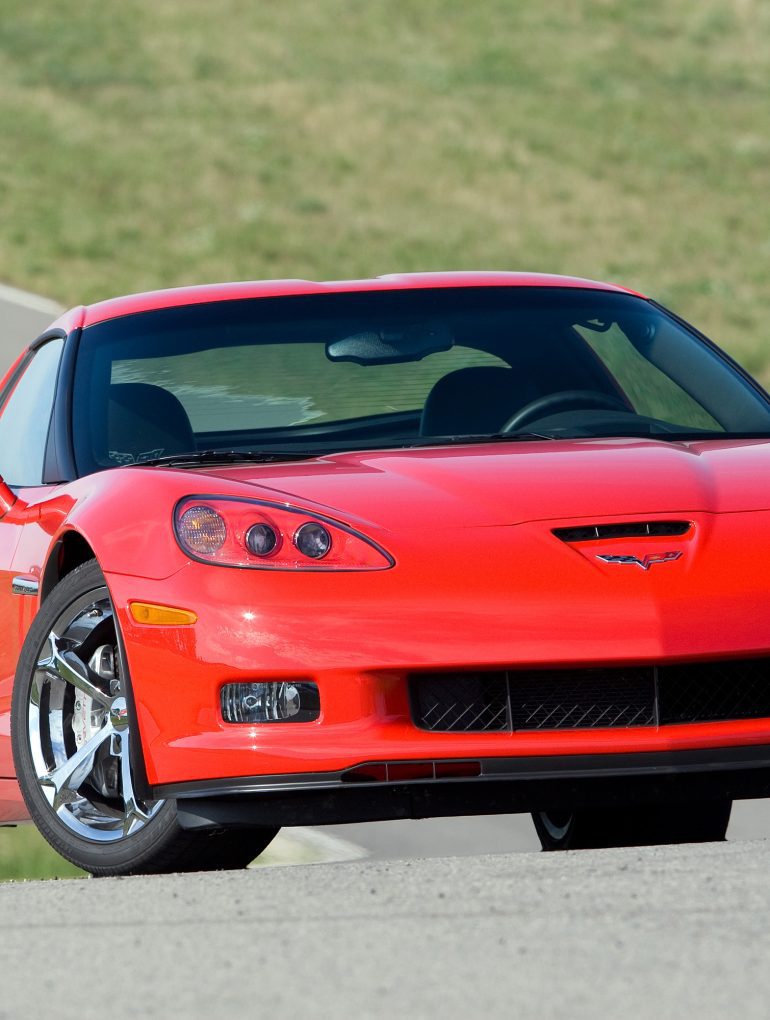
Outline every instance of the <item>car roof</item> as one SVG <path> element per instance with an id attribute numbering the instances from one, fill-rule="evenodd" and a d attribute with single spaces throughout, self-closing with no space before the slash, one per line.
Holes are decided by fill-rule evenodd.
<path id="1" fill-rule="evenodd" d="M 496 271 L 443 272 L 394 274 L 368 279 L 319 282 L 297 279 L 271 280 L 202 285 L 146 292 L 114 298 L 67 311 L 54 325 L 67 330 L 80 326 L 85 327 L 130 314 L 178 306 L 241 299 L 309 294 L 461 287 L 529 287 L 590 289 L 639 294 L 634 291 L 611 284 L 575 277 L 546 274 Z"/>

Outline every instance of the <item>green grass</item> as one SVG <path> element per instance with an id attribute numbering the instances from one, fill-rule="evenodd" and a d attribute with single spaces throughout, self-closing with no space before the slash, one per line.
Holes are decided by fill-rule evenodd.
<path id="1" fill-rule="evenodd" d="M 481 0 L 294 0 L 290 3 L 255 3 L 251 0 L 79 0 L 4 0 L 0 29 L 0 280 L 73 304 L 140 289 L 208 281 L 290 276 L 322 279 L 449 268 L 533 269 L 610 279 L 648 292 L 698 324 L 770 385 L 770 5 L 763 0 Z M 5 874 L 51 869 L 30 829 L 0 832 Z"/>
<path id="2" fill-rule="evenodd" d="M 472 5 L 456 0 L 294 0 L 289 4 L 255 4 L 246 0 L 126 0 L 121 3 L 5 0 L 0 28 L 0 278 L 71 303 L 138 289 L 211 280 L 290 276 L 334 278 L 421 269 L 489 267 L 578 273 L 638 286 L 691 318 L 770 382 L 766 321 L 770 315 L 770 6 L 760 0 L 557 0 L 544 4 L 494 0 Z"/>
<path id="3" fill-rule="evenodd" d="M 31 879 L 42 879 L 82 877 L 84 873 L 55 853 L 38 833 L 32 825 L 25 825 L 14 828 L 0 828 L 0 881 Z"/>

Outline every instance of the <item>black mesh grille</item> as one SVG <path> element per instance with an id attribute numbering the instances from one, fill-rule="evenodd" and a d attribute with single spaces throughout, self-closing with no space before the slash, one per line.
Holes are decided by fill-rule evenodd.
<path id="1" fill-rule="evenodd" d="M 411 675 L 410 680 L 413 718 L 416 726 L 433 731 L 513 731 L 517 730 L 614 728 L 770 717 L 770 659 L 758 659 L 676 665 L 597 669 L 504 671 Z"/>
<path id="2" fill-rule="evenodd" d="M 501 731 L 509 730 L 507 681 L 506 672 L 489 673 L 446 673 L 418 677 L 412 684 L 413 717 L 420 727 L 435 731 Z"/>
<path id="3" fill-rule="evenodd" d="M 510 673 L 511 716 L 514 730 L 604 728 L 653 725 L 655 720 L 655 703 L 654 678 L 651 670 L 642 668 L 623 671 L 609 670 L 589 670 L 578 672 L 551 671 L 534 673 Z"/>
<path id="4" fill-rule="evenodd" d="M 664 667 L 659 670 L 659 692 L 660 718 L 662 723 L 683 723 L 697 721 L 770 717 L 770 659 L 749 660 L 701 663 Z"/>

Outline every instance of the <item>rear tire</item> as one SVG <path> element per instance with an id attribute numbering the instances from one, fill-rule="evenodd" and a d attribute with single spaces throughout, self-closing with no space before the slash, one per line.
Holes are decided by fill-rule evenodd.
<path id="1" fill-rule="evenodd" d="M 59 583 L 44 602 L 29 631 L 18 662 L 12 699 L 11 733 L 17 777 L 28 811 L 42 834 L 58 853 L 93 876 L 242 868 L 262 852 L 279 830 L 273 827 L 205 832 L 183 830 L 178 823 L 176 802 L 147 800 L 138 793 L 136 778 L 143 773 L 140 749 L 126 667 L 116 617 L 104 577 L 95 559 L 76 568 Z"/>
<path id="2" fill-rule="evenodd" d="M 636 805 L 533 813 L 532 818 L 543 850 L 548 851 L 721 841 L 725 839 L 733 801 L 721 801 L 686 804 Z"/>

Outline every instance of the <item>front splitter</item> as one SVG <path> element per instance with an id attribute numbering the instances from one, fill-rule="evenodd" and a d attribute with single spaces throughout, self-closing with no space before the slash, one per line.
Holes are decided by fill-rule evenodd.
<path id="1" fill-rule="evenodd" d="M 770 745 L 664 752 L 466 760 L 459 762 L 373 762 L 340 772 L 244 777 L 154 787 L 152 797 L 177 800 L 179 825 L 189 828 L 313 825 L 432 817 L 511 813 L 636 803 L 661 803 L 770 797 Z M 477 775 L 446 776 L 446 766 L 478 767 Z M 407 774 L 411 766 L 421 778 L 392 780 L 387 776 Z"/>

